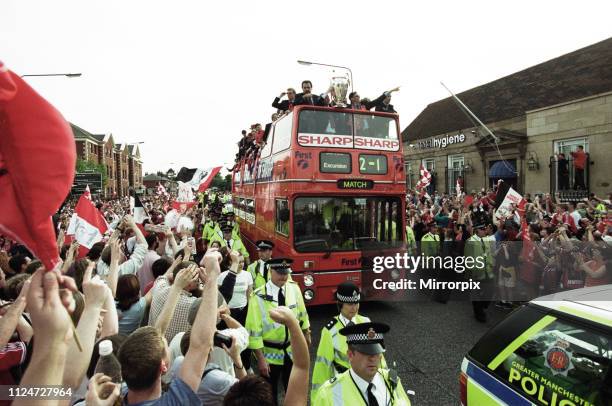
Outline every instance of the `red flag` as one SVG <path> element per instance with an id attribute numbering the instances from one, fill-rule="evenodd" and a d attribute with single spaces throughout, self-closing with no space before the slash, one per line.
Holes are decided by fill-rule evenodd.
<path id="1" fill-rule="evenodd" d="M 521 228 L 519 233 L 519 237 L 523 240 L 527 241 L 531 241 L 531 237 L 529 233 L 529 227 L 526 219 L 525 212 L 527 201 L 526 199 L 522 198 L 517 206 L 517 212 L 519 216 Z"/>
<path id="2" fill-rule="evenodd" d="M 431 182 L 431 173 L 427 170 L 423 164 L 421 164 L 420 167 L 420 178 L 416 186 L 417 189 L 423 189 L 427 187 Z"/>
<path id="3" fill-rule="evenodd" d="M 108 226 L 103 216 L 93 203 L 87 196 L 87 191 L 79 198 L 79 199 L 67 230 L 66 235 L 74 235 L 77 242 L 83 247 L 90 249 L 97 242 L 101 241 L 105 232 L 108 230 Z"/>
<path id="4" fill-rule="evenodd" d="M 157 190 L 157 194 L 163 196 L 167 198 L 169 197 L 169 194 L 164 186 L 159 182 L 158 183 Z"/>
<path id="5" fill-rule="evenodd" d="M 90 190 L 89 185 L 86 185 L 85 192 L 84 190 L 83 196 L 88 199 L 91 200 L 91 194 Z"/>
<path id="6" fill-rule="evenodd" d="M 37 93 L 17 75 L 9 71 L 0 61 L 0 232 L 23 243 L 42 261 L 47 270 L 51 270 L 59 261 L 59 256 L 54 228 L 51 217 L 59 208 L 70 191 L 74 177 L 76 156 L 75 144 L 70 126 L 58 111 Z"/>
<path id="7" fill-rule="evenodd" d="M 181 168 L 176 177 L 176 181 L 188 184 L 193 189 L 203 193 L 210 185 L 215 176 L 219 173 L 221 166 L 218 167 L 206 168 L 205 169 L 199 168 L 190 169 L 185 167 Z"/>

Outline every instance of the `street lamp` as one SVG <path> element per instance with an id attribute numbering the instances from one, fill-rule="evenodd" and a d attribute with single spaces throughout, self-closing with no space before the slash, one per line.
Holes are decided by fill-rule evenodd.
<path id="1" fill-rule="evenodd" d="M 354 92 L 354 83 L 351 69 L 347 67 L 343 66 L 327 64 L 308 61 L 298 60 L 297 61 L 299 64 L 308 66 L 313 65 L 323 66 L 339 68 L 347 70 L 349 72 L 351 84 L 351 88 Z"/>
<path id="2" fill-rule="evenodd" d="M 43 74 L 25 74 L 20 76 L 21 78 L 28 77 L 41 77 L 58 76 L 62 76 L 70 78 L 78 77 L 82 76 L 82 73 L 47 73 Z"/>

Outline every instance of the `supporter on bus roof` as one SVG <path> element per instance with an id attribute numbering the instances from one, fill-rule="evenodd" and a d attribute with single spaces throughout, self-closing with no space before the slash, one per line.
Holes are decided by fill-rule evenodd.
<path id="1" fill-rule="evenodd" d="M 358 92 L 354 91 L 349 94 L 349 104 L 347 108 L 358 110 L 369 110 L 375 106 L 375 101 L 370 101 L 366 99 L 361 100 L 360 96 L 359 96 Z"/>
<path id="2" fill-rule="evenodd" d="M 294 106 L 301 105 L 309 105 L 324 106 L 328 106 L 329 103 L 325 97 L 316 95 L 311 93 L 312 89 L 312 82 L 309 80 L 304 80 L 301 85 L 302 85 L 302 93 L 297 94 L 295 98 Z"/>
<path id="3" fill-rule="evenodd" d="M 265 126 L 263 138 L 263 144 L 267 143 L 269 133 L 270 133 L 272 123 L 276 121 L 281 115 L 281 113 L 276 112 L 278 113 L 273 113 L 271 116 L 271 122 L 267 123 Z"/>
<path id="4" fill-rule="evenodd" d="M 292 88 L 287 88 L 287 92 L 282 92 L 279 96 L 275 98 L 271 106 L 281 111 L 292 110 L 296 97 L 296 91 Z M 286 94 L 287 100 L 280 101 Z"/>
<path id="5" fill-rule="evenodd" d="M 349 100 L 350 102 L 348 108 L 359 110 L 369 110 L 373 108 L 377 111 L 392 113 L 396 113 L 393 107 L 390 103 L 391 97 L 391 93 L 399 90 L 399 86 L 388 91 L 383 92 L 379 97 L 371 101 L 365 98 L 361 99 L 358 93 L 354 91 L 349 94 Z"/>
<path id="6" fill-rule="evenodd" d="M 381 102 L 375 105 L 375 111 L 382 112 L 393 113 L 397 113 L 394 109 L 393 105 L 391 103 L 390 105 L 391 97 L 391 93 L 400 89 L 397 87 L 389 91 L 383 93 Z M 378 100 L 377 98 L 375 101 Z"/>

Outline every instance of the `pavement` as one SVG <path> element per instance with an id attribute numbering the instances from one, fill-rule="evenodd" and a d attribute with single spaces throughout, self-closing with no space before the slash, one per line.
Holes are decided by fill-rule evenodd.
<path id="1" fill-rule="evenodd" d="M 508 311 L 500 310 L 491 305 L 487 312 L 489 317 L 487 323 L 483 324 L 476 321 L 473 317 L 471 303 L 467 301 L 450 301 L 446 304 L 436 303 L 423 296 L 422 300 L 407 302 L 379 302 L 363 303 L 359 312 L 372 320 L 389 324 L 392 328 L 385 338 L 387 351 L 385 357 L 389 365 L 396 361 L 398 374 L 405 389 L 414 391 L 415 395 L 410 397 L 412 405 L 450 406 L 459 404 L 459 376 L 462 359 L 484 333 L 507 315 Z M 336 305 L 316 306 L 308 310 L 312 327 L 313 343 L 311 356 L 314 362 L 321 329 L 337 312 Z"/>

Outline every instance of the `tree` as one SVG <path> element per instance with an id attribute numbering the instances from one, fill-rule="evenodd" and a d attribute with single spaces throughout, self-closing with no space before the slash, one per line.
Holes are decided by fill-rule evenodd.
<path id="1" fill-rule="evenodd" d="M 231 175 L 226 175 L 224 179 L 218 172 L 217 174 L 213 179 L 211 185 L 211 187 L 216 187 L 221 190 L 228 191 L 232 190 L 231 189 Z"/>
<path id="2" fill-rule="evenodd" d="M 107 186 L 107 170 L 106 165 L 93 162 L 87 160 L 77 159 L 76 164 L 76 173 L 87 172 L 91 172 L 100 173 L 102 176 L 102 183 L 103 187 Z"/>

